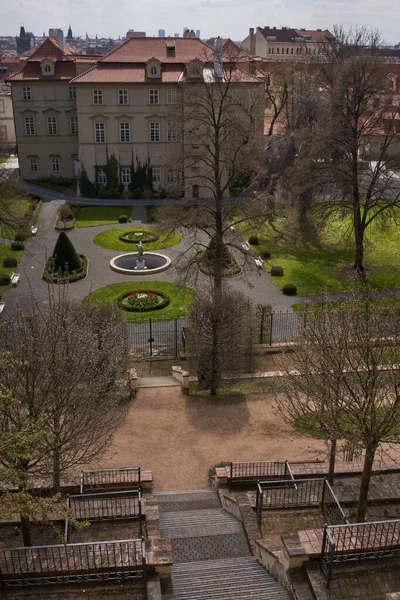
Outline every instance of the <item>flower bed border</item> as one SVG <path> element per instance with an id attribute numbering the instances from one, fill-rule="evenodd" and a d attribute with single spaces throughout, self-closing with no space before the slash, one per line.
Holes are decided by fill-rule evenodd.
<path id="1" fill-rule="evenodd" d="M 120 235 L 118 239 L 126 243 L 133 244 L 138 244 L 141 240 L 143 244 L 145 244 L 152 243 L 158 240 L 159 236 L 151 231 L 147 231 L 143 229 L 138 229 L 137 231 L 133 230 L 127 231 Z M 130 234 L 134 234 L 136 233 L 142 233 L 147 235 L 149 239 L 143 240 L 139 239 L 135 241 L 134 240 L 126 239 L 126 236 Z"/>
<path id="2" fill-rule="evenodd" d="M 137 290 L 132 290 L 119 296 L 116 301 L 120 307 L 124 310 L 128 312 L 148 312 L 156 310 L 160 310 L 164 308 L 169 305 L 171 300 L 169 296 L 163 292 L 153 290 L 143 289 L 139 289 Z M 132 292 L 139 293 L 150 293 L 155 294 L 164 298 L 164 299 L 160 304 L 156 305 L 149 306 L 148 308 L 144 307 L 140 307 L 138 308 L 133 306 L 131 307 L 123 304 L 123 300 L 129 296 Z"/>

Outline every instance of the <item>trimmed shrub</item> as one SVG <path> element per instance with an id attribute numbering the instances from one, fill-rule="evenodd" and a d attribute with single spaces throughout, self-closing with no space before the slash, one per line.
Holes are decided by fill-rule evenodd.
<path id="1" fill-rule="evenodd" d="M 143 192 L 141 188 L 134 188 L 132 192 L 132 198 L 135 199 L 141 199 L 143 196 Z"/>
<path id="2" fill-rule="evenodd" d="M 279 266 L 272 266 L 271 269 L 271 273 L 270 271 L 271 276 L 276 276 L 278 277 L 283 276 L 284 272 L 284 271 L 283 267 Z"/>
<path id="3" fill-rule="evenodd" d="M 59 235 L 52 255 L 53 267 L 54 271 L 61 271 L 63 272 L 68 271 L 68 273 L 72 274 L 72 272 L 81 269 L 82 263 L 80 258 L 67 234 L 63 230 Z"/>
<path id="4" fill-rule="evenodd" d="M 25 231 L 23 230 L 19 230 L 15 235 L 15 241 L 24 242 L 29 236 L 29 234 Z"/>
<path id="5" fill-rule="evenodd" d="M 3 267 L 8 268 L 12 268 L 17 266 L 18 262 L 16 258 L 12 256 L 8 256 L 10 257 L 5 257 L 3 260 Z"/>
<path id="6" fill-rule="evenodd" d="M 271 253 L 268 251 L 262 251 L 261 253 L 261 257 L 266 260 L 267 260 L 271 257 Z"/>
<path id="7" fill-rule="evenodd" d="M 127 215 L 120 215 L 118 219 L 118 222 L 121 223 L 126 223 L 130 220 L 129 219 Z"/>
<path id="8" fill-rule="evenodd" d="M 21 241 L 13 241 L 11 244 L 11 250 L 16 251 L 20 251 L 24 250 L 24 243 Z"/>
<path id="9" fill-rule="evenodd" d="M 0 273 L 0 285 L 9 285 L 11 281 L 11 276 L 5 273 Z"/>
<path id="10" fill-rule="evenodd" d="M 283 294 L 290 296 L 295 296 L 297 293 L 297 289 L 296 285 L 288 283 L 284 285 L 282 289 Z"/>
<path id="11" fill-rule="evenodd" d="M 259 245 L 260 241 L 258 236 L 254 235 L 251 235 L 249 238 L 248 243 L 251 245 Z"/>
<path id="12" fill-rule="evenodd" d="M 46 263 L 42 275 L 44 280 L 55 283 L 70 283 L 81 280 L 86 276 L 87 272 L 88 264 L 88 258 L 84 255 L 79 255 L 80 260 L 81 264 L 80 268 L 69 273 L 65 276 L 65 269 L 57 271 L 54 271 L 54 261 L 52 257 L 49 258 Z"/>

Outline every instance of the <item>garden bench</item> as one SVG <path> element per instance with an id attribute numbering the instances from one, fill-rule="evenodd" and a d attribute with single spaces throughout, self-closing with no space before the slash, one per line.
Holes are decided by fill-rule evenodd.
<path id="1" fill-rule="evenodd" d="M 5 303 L 4 302 L 0 302 L 0 314 L 2 313 L 5 307 Z"/>
<path id="2" fill-rule="evenodd" d="M 259 257 L 255 259 L 255 262 L 259 275 L 261 275 L 263 268 L 263 259 L 260 257 Z"/>
<path id="3" fill-rule="evenodd" d="M 247 251 L 250 249 L 250 246 L 248 242 L 243 242 L 242 244 L 242 248 Z"/>
<path id="4" fill-rule="evenodd" d="M 37 227 L 32 225 L 31 227 L 31 231 L 32 235 L 36 235 L 38 230 L 38 228 Z"/>
<path id="5" fill-rule="evenodd" d="M 13 286 L 17 286 L 17 285 L 19 281 L 20 275 L 19 273 L 15 273 L 13 272 L 10 279 L 12 287 Z"/>

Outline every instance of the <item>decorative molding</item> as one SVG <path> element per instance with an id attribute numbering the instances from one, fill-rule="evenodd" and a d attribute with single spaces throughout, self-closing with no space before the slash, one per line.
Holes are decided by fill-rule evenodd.
<path id="1" fill-rule="evenodd" d="M 118 121 L 134 120 L 135 118 L 135 117 L 128 115 L 124 113 L 125 114 L 118 115 L 113 118 Z"/>
<path id="2" fill-rule="evenodd" d="M 96 120 L 109 120 L 110 117 L 106 115 L 99 113 L 89 117 L 89 119 L 93 121 Z"/>

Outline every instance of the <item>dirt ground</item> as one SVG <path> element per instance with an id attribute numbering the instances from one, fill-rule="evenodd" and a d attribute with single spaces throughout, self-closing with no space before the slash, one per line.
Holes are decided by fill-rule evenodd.
<path id="1" fill-rule="evenodd" d="M 208 487 L 208 470 L 221 461 L 241 461 L 281 459 L 298 460 L 325 459 L 325 447 L 323 442 L 298 435 L 273 412 L 274 396 L 254 395 L 212 399 L 208 397 L 184 396 L 178 387 L 140 389 L 128 412 L 125 422 L 116 433 L 106 454 L 101 461 L 101 467 L 130 467 L 139 465 L 143 469 L 150 469 L 153 473 L 155 491 L 200 489 Z"/>

